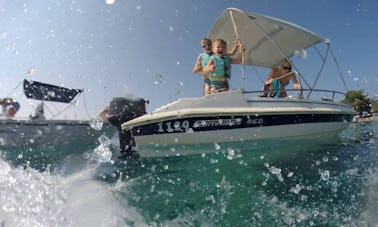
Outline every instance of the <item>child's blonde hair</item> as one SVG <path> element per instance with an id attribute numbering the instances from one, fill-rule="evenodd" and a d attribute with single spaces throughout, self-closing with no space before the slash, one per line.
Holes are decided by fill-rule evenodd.
<path id="1" fill-rule="evenodd" d="M 207 44 L 212 45 L 212 40 L 206 37 L 200 41 L 200 45 L 206 45 Z"/>
<path id="2" fill-rule="evenodd" d="M 227 47 L 227 42 L 225 40 L 218 38 L 219 39 L 215 39 L 213 43 L 219 43 Z"/>

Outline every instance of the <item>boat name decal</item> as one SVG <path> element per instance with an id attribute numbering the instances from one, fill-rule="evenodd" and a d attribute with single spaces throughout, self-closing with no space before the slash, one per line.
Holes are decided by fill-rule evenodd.
<path id="1" fill-rule="evenodd" d="M 262 118 L 256 118 L 252 119 L 248 119 L 246 123 L 249 125 L 262 125 L 264 121 L 264 119 Z"/>
<path id="2" fill-rule="evenodd" d="M 180 121 L 176 121 L 172 122 L 173 121 L 161 122 L 157 123 L 158 129 L 157 131 L 160 132 L 177 132 L 188 131 L 190 128 L 190 124 L 188 120 L 185 120 L 181 122 Z"/>
<path id="3" fill-rule="evenodd" d="M 157 132 L 161 133 L 184 132 L 193 132 L 193 129 L 201 129 L 217 127 L 233 127 L 242 125 L 244 121 L 248 125 L 260 125 L 264 122 L 263 118 L 259 118 L 249 119 L 243 120 L 243 118 L 232 118 L 230 119 L 216 119 L 198 120 L 191 122 L 188 120 L 184 120 L 168 121 L 156 123 L 157 127 Z"/>
<path id="4" fill-rule="evenodd" d="M 241 125 L 242 121 L 242 119 L 240 118 L 237 118 L 233 119 L 224 119 L 206 120 L 198 120 L 194 122 L 193 127 L 194 128 L 215 127 L 213 126 L 234 126 Z"/>

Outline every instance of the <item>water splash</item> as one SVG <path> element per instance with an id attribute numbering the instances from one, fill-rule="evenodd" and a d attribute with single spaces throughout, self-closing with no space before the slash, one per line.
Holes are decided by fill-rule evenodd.
<path id="1" fill-rule="evenodd" d="M 7 163 L 0 159 L 0 202 L 1 206 L 0 211 L 0 218 L 2 226 L 60 226 L 69 225 L 70 222 L 63 216 L 59 214 L 59 213 L 67 198 L 66 198 L 64 189 L 60 188 L 58 183 L 57 183 L 60 178 L 51 176 L 48 172 L 39 172 L 30 168 L 25 169 L 21 168 L 13 169 Z"/>
<path id="2" fill-rule="evenodd" d="M 319 170 L 320 175 L 322 180 L 324 181 L 328 181 L 330 177 L 330 171 L 328 170 Z"/>
<path id="3" fill-rule="evenodd" d="M 30 76 L 35 76 L 37 74 L 37 70 L 34 68 L 32 67 L 28 69 L 27 74 Z"/>
<path id="4" fill-rule="evenodd" d="M 103 121 L 101 119 L 97 118 L 92 118 L 89 123 L 90 127 L 95 130 L 99 131 L 102 130 L 103 126 Z"/>
<path id="5" fill-rule="evenodd" d="M 155 73 L 154 76 L 154 83 L 155 85 L 159 85 L 159 84 L 163 83 L 164 80 L 163 75 L 159 74 L 160 73 Z"/>
<path id="6" fill-rule="evenodd" d="M 115 0 L 106 0 L 106 3 L 107 5 L 111 5 L 115 3 Z"/>
<path id="7" fill-rule="evenodd" d="M 96 147 L 92 154 L 91 159 L 93 161 L 100 162 L 98 163 L 105 162 L 110 162 L 112 157 L 112 151 L 110 150 L 110 146 L 111 142 L 109 138 L 104 135 L 101 135 L 98 139 L 100 145 Z"/>
<path id="8" fill-rule="evenodd" d="M 230 148 L 228 148 L 227 151 L 227 159 L 229 160 L 233 160 L 234 156 L 235 156 L 235 152 L 234 149 Z"/>
<path id="9" fill-rule="evenodd" d="M 269 166 L 269 171 L 276 176 L 279 181 L 281 182 L 285 181 L 284 180 L 281 173 L 281 169 L 273 166 L 271 166 L 270 168 Z"/>
<path id="10" fill-rule="evenodd" d="M 307 58 L 307 51 L 304 49 L 299 49 L 294 51 L 296 52 L 294 53 L 295 55 L 296 56 L 303 59 Z"/>

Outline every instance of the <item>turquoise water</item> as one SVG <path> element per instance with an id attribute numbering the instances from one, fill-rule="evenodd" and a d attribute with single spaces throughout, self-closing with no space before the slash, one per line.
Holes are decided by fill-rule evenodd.
<path id="1" fill-rule="evenodd" d="M 118 153 L 117 138 L 112 138 L 110 146 L 104 145 L 100 147 L 74 147 L 46 148 L 42 150 L 3 150 L 0 162 L 0 222 L 4 226 L 209 226 L 378 226 L 378 156 L 377 139 L 378 122 L 364 123 L 354 124 L 340 135 L 340 141 L 332 144 L 300 146 L 288 143 L 284 146 L 277 146 L 275 141 L 265 148 L 245 147 L 238 149 L 214 146 L 214 153 L 182 157 L 155 159 L 121 158 Z"/>

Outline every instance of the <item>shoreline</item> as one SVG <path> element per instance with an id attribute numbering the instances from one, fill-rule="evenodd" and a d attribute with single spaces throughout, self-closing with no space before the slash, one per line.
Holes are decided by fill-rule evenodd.
<path id="1" fill-rule="evenodd" d="M 376 114 L 372 115 L 374 116 L 362 118 L 360 116 L 357 121 L 360 122 L 367 122 L 378 121 L 378 114 Z"/>

